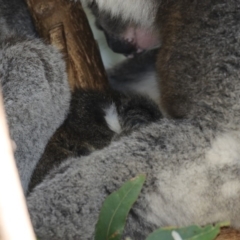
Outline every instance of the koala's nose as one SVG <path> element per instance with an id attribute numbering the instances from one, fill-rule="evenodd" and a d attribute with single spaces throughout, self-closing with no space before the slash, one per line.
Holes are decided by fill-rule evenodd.
<path id="1" fill-rule="evenodd" d="M 137 50 L 135 45 L 125 40 L 111 36 L 105 33 L 106 38 L 108 45 L 114 52 L 126 55 L 129 55 L 133 53 Z"/>

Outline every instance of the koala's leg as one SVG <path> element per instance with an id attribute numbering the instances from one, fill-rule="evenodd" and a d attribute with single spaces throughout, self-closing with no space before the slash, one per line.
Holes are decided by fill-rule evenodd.
<path id="1" fill-rule="evenodd" d="M 124 182 L 140 173 L 146 173 L 147 179 L 141 194 L 130 213 L 125 236 L 129 236 L 133 239 L 142 240 L 153 230 L 158 227 L 169 226 L 184 226 L 192 224 L 204 225 L 209 223 L 230 220 L 233 226 L 239 227 L 240 217 L 239 201 L 240 193 L 240 182 L 239 151 L 240 137 L 238 133 L 216 131 L 216 126 L 210 126 L 204 122 L 178 121 L 163 119 L 137 131 L 104 149 L 93 153 L 87 157 L 70 159 L 52 172 L 31 194 L 27 199 L 29 210 L 37 236 L 41 239 L 76 239 L 83 240 L 94 239 L 94 229 L 102 203 L 108 194 L 118 189 Z"/>
<path id="2" fill-rule="evenodd" d="M 107 70 L 107 74 L 108 76 L 109 82 L 113 89 L 122 92 L 132 94 L 132 93 L 147 96 L 157 103 L 159 103 L 160 95 L 159 87 L 159 83 L 156 71 L 155 63 L 157 58 L 158 48 L 150 51 L 142 53 L 137 55 L 133 58 L 127 59 L 119 64 L 112 68 Z"/>
<path id="3" fill-rule="evenodd" d="M 45 45 L 39 39 L 21 38 L 14 35 L 4 41 L 0 49 L 0 78 L 3 92 L 4 102 L 11 137 L 16 144 L 17 148 L 15 152 L 15 157 L 21 180 L 24 192 L 26 192 L 30 178 L 35 166 L 40 158 L 49 139 L 56 129 L 63 121 L 66 115 L 69 105 L 70 93 L 65 70 L 65 64 L 57 50 L 50 46 Z"/>

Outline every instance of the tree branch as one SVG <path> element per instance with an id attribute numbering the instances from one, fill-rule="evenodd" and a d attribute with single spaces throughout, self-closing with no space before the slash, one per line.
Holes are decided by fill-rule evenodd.
<path id="1" fill-rule="evenodd" d="M 102 91 L 108 88 L 108 83 L 106 75 L 100 55 L 98 47 L 95 41 L 86 16 L 79 1 L 78 2 L 74 2 L 63 0 L 26 0 L 35 22 L 36 27 L 40 36 L 50 43 L 54 45 L 63 52 L 65 58 L 67 63 L 68 78 L 72 91 L 76 88 L 89 89 L 93 89 Z"/>

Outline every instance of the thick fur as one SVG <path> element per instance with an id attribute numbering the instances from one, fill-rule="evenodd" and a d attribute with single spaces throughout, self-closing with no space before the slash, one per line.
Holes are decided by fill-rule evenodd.
<path id="1" fill-rule="evenodd" d="M 142 0 L 138 0 L 137 3 L 126 0 L 117 0 L 113 2 L 112 0 L 81 0 L 81 2 L 88 6 L 92 4 L 97 4 L 97 6 L 101 12 L 100 14 L 102 15 L 102 12 L 108 13 L 112 16 L 121 18 L 123 22 L 128 22 L 136 23 L 142 26 L 143 27 L 152 28 L 152 27 L 154 23 L 158 8 L 160 4 L 161 0 L 147 0 L 149 1 Z"/>
<path id="2" fill-rule="evenodd" d="M 97 91 L 87 91 L 79 90 L 73 93 L 67 118 L 54 134 L 48 144 L 32 175 L 28 191 L 31 192 L 34 187 L 41 182 L 50 171 L 58 166 L 69 157 L 76 157 L 89 155 L 93 151 L 101 149 L 109 144 L 113 138 L 116 139 L 123 135 L 129 134 L 132 130 L 149 122 L 155 121 L 161 117 L 156 105 L 147 99 L 148 97 L 157 103 L 159 98 L 159 90 L 154 63 L 156 60 L 158 50 L 153 50 L 148 52 L 137 55 L 134 59 L 128 59 L 107 71 L 110 85 L 117 91 L 110 91 L 106 93 L 102 93 Z"/>
<path id="3" fill-rule="evenodd" d="M 144 126 L 137 128 L 113 142 L 108 146 L 85 157 L 76 157 L 70 158 L 50 172 L 43 182 L 39 184 L 27 198 L 27 203 L 35 231 L 39 239 L 94 239 L 94 229 L 101 206 L 106 196 L 118 188 L 127 180 L 143 172 L 147 174 L 147 179 L 140 196 L 130 213 L 124 235 L 135 239 L 142 240 L 155 228 L 165 226 L 197 224 L 203 225 L 216 222 L 230 220 L 232 226 L 240 228 L 240 166 L 239 162 L 240 156 L 239 146 L 240 86 L 239 79 L 240 71 L 239 14 L 236 10 L 240 1 L 226 0 L 207 1 L 171 0 L 165 2 L 167 11 L 162 26 L 169 26 L 166 37 L 163 42 L 162 63 L 167 69 L 161 77 L 169 80 L 169 85 L 173 84 L 173 91 L 167 92 L 168 85 L 161 94 L 170 94 L 179 88 L 180 94 L 185 86 L 185 98 L 192 101 L 187 101 L 180 110 L 187 109 L 183 113 L 184 119 L 160 119 L 155 123 L 151 123 L 153 118 L 144 118 Z M 23 183 L 27 185 L 26 177 L 31 175 L 33 166 L 38 161 L 40 153 L 50 136 L 63 119 L 67 110 L 69 94 L 62 61 L 58 53 L 38 40 L 20 40 L 16 41 L 1 48 L 1 71 L 5 105 L 12 137 L 16 142 L 19 149 L 16 153 L 19 170 Z M 132 12 L 142 5 L 133 1 Z M 186 15 L 188 21 L 184 21 L 182 25 L 177 21 Z M 136 119 L 141 119 L 141 112 L 136 111 Z M 113 4 L 123 2 L 123 0 L 115 0 Z M 156 108 L 154 114 L 161 116 Z M 135 127 L 131 120 L 130 129 Z M 21 51 L 28 44 L 33 44 Z M 175 77 L 180 81 L 176 84 Z M 163 108 L 168 115 L 168 109 Z M 128 1 L 128 8 L 132 7 Z"/>
<path id="4" fill-rule="evenodd" d="M 161 226 L 182 226 L 196 223 L 201 225 L 230 219 L 233 226 L 239 227 L 239 213 L 238 209 L 239 201 L 239 175 L 238 160 L 239 150 L 236 145 L 239 141 L 239 136 L 235 133 L 218 135 L 214 141 L 214 132 L 205 126 L 197 126 L 193 127 L 191 123 L 179 123 L 163 120 L 157 124 L 153 124 L 134 133 L 130 137 L 126 137 L 117 142 L 113 142 L 110 146 L 101 151 L 97 151 L 88 157 L 74 158 L 65 162 L 62 166 L 51 173 L 35 190 L 28 198 L 28 205 L 36 233 L 41 239 L 93 239 L 94 229 L 102 202 L 107 195 L 122 185 L 125 181 L 143 172 L 147 174 L 147 180 L 141 195 L 130 214 L 130 222 L 126 229 L 126 235 L 136 239 L 144 239 L 150 231 Z M 189 133 L 184 135 L 175 135 L 178 131 Z M 231 152 L 225 154 L 230 148 Z"/>
<path id="5" fill-rule="evenodd" d="M 158 55 L 157 68 L 160 79 L 160 86 L 161 96 L 160 100 L 161 110 L 168 116 L 178 118 L 185 118 L 194 119 L 198 118 L 211 122 L 215 120 L 227 131 L 233 128 L 238 128 L 239 120 L 239 113 L 238 109 L 240 97 L 239 68 L 239 46 L 238 37 L 240 24 L 238 9 L 240 4 L 240 0 L 194 1 L 183 0 L 179 1 L 168 1 L 167 4 L 161 6 L 156 21 L 160 28 L 162 46 Z"/>
<path id="6" fill-rule="evenodd" d="M 126 0 L 120 1 L 97 1 L 93 0 L 91 1 L 85 1 L 92 11 L 96 18 L 96 26 L 104 32 L 108 44 L 113 51 L 129 55 L 133 54 L 135 52 L 139 52 L 146 48 L 146 46 L 151 45 L 152 48 L 159 45 L 159 40 L 158 31 L 155 27 L 155 17 L 160 4 L 158 1 L 152 0 L 146 1 L 142 0 L 138 0 L 137 4 L 134 7 L 134 3 Z"/>
<path id="7" fill-rule="evenodd" d="M 107 71 L 109 82 L 112 88 L 118 91 L 131 94 L 137 94 L 144 95 L 150 98 L 159 105 L 160 92 L 159 89 L 159 83 L 158 79 L 157 72 L 155 65 L 157 58 L 158 48 L 150 51 L 138 54 L 133 58 L 129 58 L 117 65 Z"/>
<path id="8" fill-rule="evenodd" d="M 26 192 L 31 174 L 43 151 L 48 140 L 59 125 L 64 119 L 68 109 L 70 94 L 66 80 L 65 66 L 63 62 L 58 60 L 62 57 L 56 50 L 49 46 L 44 45 L 41 41 L 37 40 L 16 38 L 12 37 L 7 39 L 0 50 L 1 54 L 1 60 L 0 64 L 1 74 L 1 83 L 3 91 L 4 100 L 11 136 L 17 146 L 15 153 L 16 162 L 24 190 Z"/>
<path id="9" fill-rule="evenodd" d="M 59 127 L 50 140 L 46 148 L 33 173 L 28 191 L 31 192 L 34 187 L 41 182 L 48 173 L 54 168 L 58 167 L 62 162 L 70 157 L 73 157 L 89 155 L 92 151 L 102 148 L 109 144 L 114 134 L 108 126 L 104 118 L 105 114 L 104 109 L 109 107 L 112 103 L 112 98 L 107 94 L 96 92 L 89 92 L 78 90 L 73 93 L 70 105 L 69 113 L 63 124 Z"/>
<path id="10" fill-rule="evenodd" d="M 211 104 L 217 105 L 217 103 L 210 103 L 206 104 L 206 99 L 214 92 L 220 93 L 212 81 L 205 81 L 206 78 L 212 79 L 216 76 L 211 77 L 214 68 L 218 69 L 219 73 L 224 79 L 225 69 L 229 62 L 234 65 L 236 54 L 230 54 L 238 48 L 238 44 L 232 41 L 238 38 L 238 14 L 236 10 L 239 4 L 238 0 L 227 1 L 219 0 L 214 2 L 207 0 L 202 1 L 178 0 L 162 1 L 164 0 L 155 0 L 147 3 L 158 10 L 154 12 L 154 16 L 155 20 L 152 25 L 152 29 L 159 32 L 159 42 L 161 45 L 156 68 L 158 72 L 160 89 L 160 98 L 159 102 L 163 113 L 168 117 L 178 118 L 203 115 L 207 111 Z M 138 22 L 133 19 L 129 9 L 136 13 L 143 11 L 141 0 L 131 4 L 128 0 L 128 9 L 119 8 L 117 14 L 115 9 L 122 1 L 118 0 L 111 3 L 106 0 L 105 7 L 102 7 L 103 1 L 99 0 L 88 0 L 89 5 L 96 17 L 96 22 L 100 24 L 103 31 L 110 34 L 114 28 L 115 30 L 114 39 L 118 39 L 120 43 L 123 36 L 120 34 L 130 27 L 134 20 L 137 27 L 146 25 L 144 18 Z M 143 9 L 150 14 L 149 6 Z M 114 23 L 122 22 L 120 26 Z M 199 88 L 205 89 L 199 92 Z M 215 38 L 219 39 L 218 43 Z M 221 54 L 218 49 L 222 50 Z M 103 16 L 111 16 L 107 18 Z M 150 18 L 149 22 L 153 22 Z"/>
<path id="11" fill-rule="evenodd" d="M 7 23 L 0 26 L 0 33 L 2 41 L 0 43 L 0 77 L 6 111 L 11 137 L 16 144 L 15 157 L 21 180 L 24 192 L 26 192 L 31 175 L 44 150 L 46 144 L 56 129 L 63 121 L 66 116 L 69 105 L 70 95 L 64 63 L 61 59 L 59 52 L 52 47 L 46 45 L 38 39 L 30 37 L 34 35 L 33 27 L 26 9 L 25 3 L 20 0 L 7 1 L 1 0 L 0 21 Z"/>
<path id="12" fill-rule="evenodd" d="M 150 122 L 158 121 L 162 115 L 161 115 L 158 109 L 158 106 L 151 101 L 138 95 L 128 95 L 112 91 L 108 92 L 88 91 L 78 90 L 73 93 L 70 105 L 69 113 L 66 119 L 50 140 L 32 175 L 31 181 L 28 190 L 30 193 L 33 188 L 41 182 L 52 169 L 58 167 L 62 162 L 67 160 L 70 157 L 77 157 L 89 155 L 93 151 L 99 150 L 107 146 L 113 138 L 115 139 L 120 137 L 120 136 L 129 134 L 134 130 Z"/>
<path id="13" fill-rule="evenodd" d="M 0 17 L 1 32 L 0 33 L 0 41 L 3 41 L 3 39 L 14 34 L 31 36 L 36 35 L 32 22 L 25 3 L 24 0 L 11 0 L 10 4 L 8 0 L 1 0 Z"/>

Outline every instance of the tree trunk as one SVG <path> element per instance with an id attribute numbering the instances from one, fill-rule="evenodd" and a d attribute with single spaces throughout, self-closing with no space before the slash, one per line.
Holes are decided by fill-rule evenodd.
<path id="1" fill-rule="evenodd" d="M 78 2 L 62 0 L 26 0 L 32 15 L 35 22 L 35 25 L 40 36 L 50 43 L 54 45 L 63 52 L 65 59 L 66 57 L 68 76 L 69 81 L 72 91 L 76 88 L 102 90 L 108 88 L 108 84 L 106 75 L 100 55 L 98 47 L 95 41 L 86 16 L 79 1 Z"/>

